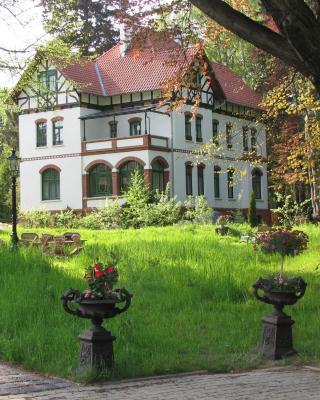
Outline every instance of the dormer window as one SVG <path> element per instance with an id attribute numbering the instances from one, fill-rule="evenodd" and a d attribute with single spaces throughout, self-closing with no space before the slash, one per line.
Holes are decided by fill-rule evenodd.
<path id="1" fill-rule="evenodd" d="M 137 136 L 141 135 L 141 119 L 139 118 L 136 118 L 129 120 L 130 128 L 130 136 Z"/>
<path id="2" fill-rule="evenodd" d="M 54 92 L 57 91 L 57 75 L 56 70 L 45 70 L 47 71 L 42 71 L 39 73 L 39 77 L 40 85 L 42 90 Z"/>

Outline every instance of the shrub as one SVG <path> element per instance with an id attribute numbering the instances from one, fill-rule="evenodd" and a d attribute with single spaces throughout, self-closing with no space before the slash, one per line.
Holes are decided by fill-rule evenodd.
<path id="1" fill-rule="evenodd" d="M 125 199 L 126 203 L 123 209 L 123 213 L 122 224 L 126 227 L 131 227 L 138 228 L 143 225 L 143 216 L 145 213 L 145 209 L 149 203 L 151 198 L 151 194 L 150 190 L 146 185 L 144 181 L 144 176 L 138 171 L 136 171 L 131 174 L 131 183 L 125 195 Z"/>
<path id="2" fill-rule="evenodd" d="M 211 208 L 209 207 L 205 197 L 203 196 L 197 196 L 195 197 L 189 196 L 187 200 L 185 201 L 184 206 L 186 209 L 184 216 L 185 219 L 197 224 L 210 224 L 212 221 L 212 214 L 213 212 Z"/>
<path id="3" fill-rule="evenodd" d="M 167 185 L 165 192 L 161 192 L 157 191 L 154 195 L 154 202 L 147 205 L 144 209 L 144 213 L 142 218 L 144 226 L 162 226 L 171 225 L 176 223 L 180 220 L 181 216 L 181 211 L 182 203 L 176 201 L 176 197 L 170 198 L 170 184 Z"/>
<path id="4" fill-rule="evenodd" d="M 61 211 L 58 213 L 52 215 L 52 225 L 55 227 L 76 228 L 78 227 L 78 223 L 79 219 L 74 211 L 74 210 L 69 209 L 71 210 Z"/>
<path id="5" fill-rule="evenodd" d="M 21 224 L 31 228 L 42 228 L 54 226 L 53 219 L 53 215 L 47 210 L 33 210 L 35 211 L 20 212 Z"/>
<path id="6" fill-rule="evenodd" d="M 276 214 L 281 225 L 292 225 L 300 222 L 304 223 L 308 219 L 308 215 L 310 212 L 310 204 L 311 200 L 308 199 L 301 203 L 296 202 L 291 195 L 285 196 L 278 192 L 275 192 L 275 195 L 278 206 L 278 208 L 271 210 Z"/>

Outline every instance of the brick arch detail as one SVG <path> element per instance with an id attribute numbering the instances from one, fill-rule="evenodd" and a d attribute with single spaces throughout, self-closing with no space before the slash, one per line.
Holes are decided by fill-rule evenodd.
<path id="1" fill-rule="evenodd" d="M 106 166 L 112 170 L 113 168 L 112 163 L 111 165 L 108 161 L 102 160 L 98 159 L 100 160 L 95 160 L 91 162 L 85 167 L 85 171 L 88 172 L 89 172 L 89 170 L 93 167 L 98 164 L 102 164 Z"/>
<path id="2" fill-rule="evenodd" d="M 128 120 L 129 123 L 134 122 L 141 122 L 142 120 L 142 118 L 138 117 L 133 117 L 129 119 Z"/>
<path id="3" fill-rule="evenodd" d="M 190 161 L 186 161 L 185 164 L 186 168 L 188 166 L 192 168 L 194 167 L 193 163 Z"/>
<path id="4" fill-rule="evenodd" d="M 169 165 L 166 159 L 161 156 L 157 156 L 151 161 L 151 165 L 152 167 L 154 163 L 158 161 L 161 162 L 164 168 L 165 169 L 169 168 Z"/>
<path id="5" fill-rule="evenodd" d="M 55 122 L 62 121 L 65 119 L 61 116 L 56 116 L 50 119 L 52 120 L 50 121 Z"/>
<path id="6" fill-rule="evenodd" d="M 201 169 L 205 169 L 206 167 L 207 166 L 203 163 L 199 163 L 198 165 L 197 163 L 197 168 Z"/>
<path id="7" fill-rule="evenodd" d="M 47 121 L 47 119 L 43 118 L 39 118 L 36 120 L 35 121 L 36 124 L 42 123 L 46 123 Z"/>
<path id="8" fill-rule="evenodd" d="M 117 162 L 117 165 L 116 163 L 115 168 L 119 169 L 121 166 L 127 162 L 131 161 L 135 161 L 141 165 L 143 168 L 146 164 L 146 163 L 140 159 L 136 157 L 126 157 Z"/>
<path id="9" fill-rule="evenodd" d="M 47 170 L 49 169 L 53 169 L 60 173 L 61 172 L 61 168 L 53 164 L 49 164 L 44 166 L 39 170 L 40 175 L 41 174 Z"/>

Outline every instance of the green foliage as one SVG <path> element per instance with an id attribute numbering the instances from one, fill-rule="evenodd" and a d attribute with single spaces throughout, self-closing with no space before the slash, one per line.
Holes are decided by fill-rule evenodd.
<path id="1" fill-rule="evenodd" d="M 306 220 L 310 211 L 310 204 L 312 200 L 308 199 L 301 203 L 295 201 L 292 195 L 284 195 L 278 192 L 274 193 L 278 207 L 272 211 L 276 214 L 281 225 L 288 225 L 292 226 L 294 224 L 298 224 L 302 220 Z"/>
<path id="2" fill-rule="evenodd" d="M 176 201 L 176 197 L 170 199 L 170 185 L 168 182 L 165 192 L 161 192 L 157 191 L 154 195 L 154 201 L 150 203 L 144 208 L 143 219 L 143 224 L 146 226 L 163 226 L 172 225 L 178 222 L 181 218 L 181 209 L 182 203 Z"/>
<path id="3" fill-rule="evenodd" d="M 5 221 L 10 219 L 11 211 L 11 184 L 10 173 L 7 158 L 10 154 L 9 150 L 5 145 L 1 154 L 0 152 L 0 221 Z"/>
<path id="4" fill-rule="evenodd" d="M 72 210 L 65 210 L 67 211 L 62 211 L 58 213 L 52 215 L 51 222 L 53 226 L 57 227 L 72 228 L 77 227 L 78 223 L 78 221 L 76 213 Z"/>
<path id="5" fill-rule="evenodd" d="M 50 227 L 54 226 L 54 219 L 52 214 L 47 210 L 41 209 L 43 210 L 36 210 L 24 212 L 20 212 L 19 218 L 20 224 L 30 228 L 43 228 Z"/>
<path id="6" fill-rule="evenodd" d="M 258 221 L 256 205 L 256 198 L 255 193 L 256 192 L 252 191 L 250 197 L 248 213 L 248 221 L 251 227 L 254 227 L 258 225 Z"/>
<path id="7" fill-rule="evenodd" d="M 123 212 L 123 223 L 125 227 L 131 227 L 138 228 L 143 225 L 143 216 L 145 212 L 145 209 L 150 201 L 151 193 L 149 189 L 145 183 L 143 173 L 142 175 L 140 171 L 136 171 L 131 174 L 131 181 L 128 190 L 125 194 L 125 206 Z"/>
<path id="8" fill-rule="evenodd" d="M 232 222 L 238 224 L 242 224 L 246 222 L 246 219 L 241 210 L 237 209 L 236 210 L 232 210 L 230 213 L 230 217 Z"/>
<path id="9" fill-rule="evenodd" d="M 212 221 L 212 209 L 209 207 L 205 197 L 203 196 L 198 196 L 194 197 L 189 195 L 186 201 L 185 200 L 184 206 L 186 210 L 184 216 L 185 219 L 197 224 L 210 224 Z"/>
<path id="10" fill-rule="evenodd" d="M 91 0 L 42 0 L 45 10 L 44 14 L 45 26 L 46 30 L 51 34 L 61 39 L 67 43 L 73 48 L 77 49 L 85 56 L 100 54 L 110 48 L 115 44 L 118 35 L 113 26 L 114 22 L 114 12 L 109 6 L 108 2 Z"/>

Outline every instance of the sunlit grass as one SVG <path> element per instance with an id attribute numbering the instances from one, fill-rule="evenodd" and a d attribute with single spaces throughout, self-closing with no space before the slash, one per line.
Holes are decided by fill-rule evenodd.
<path id="1" fill-rule="evenodd" d="M 78 366 L 79 352 L 78 334 L 91 323 L 64 313 L 60 299 L 61 294 L 71 287 L 81 289 L 85 288 L 85 283 L 82 279 L 84 267 L 98 258 L 104 261 L 111 250 L 117 254 L 120 273 L 119 286 L 124 286 L 134 294 L 131 309 L 105 324 L 117 338 L 115 345 L 116 366 L 113 377 L 130 377 L 172 372 L 208 369 L 215 371 L 223 371 L 254 367 L 262 363 L 256 350 L 261 334 L 261 317 L 271 310 L 271 306 L 259 303 L 253 297 L 250 286 L 260 276 L 277 271 L 279 262 L 277 256 L 267 256 L 254 252 L 250 244 L 241 243 L 236 235 L 225 237 L 216 236 L 212 226 L 202 227 L 186 226 L 119 231 L 81 231 L 82 237 L 87 239 L 85 250 L 76 257 L 69 259 L 46 257 L 36 250 L 24 249 L 15 252 L 8 247 L 0 248 L 0 282 L 1 286 L 0 307 L 0 355 L 3 359 L 23 364 L 29 368 L 64 376 L 72 376 Z M 300 352 L 300 361 L 316 361 L 320 359 L 320 343 L 317 336 L 320 324 L 318 308 L 319 276 L 316 266 L 320 263 L 319 243 L 320 229 L 315 227 L 306 227 L 306 231 L 311 235 L 309 250 L 296 258 L 287 260 L 286 269 L 291 274 L 301 274 L 309 284 L 305 297 L 287 310 L 296 322 L 294 329 L 295 346 Z M 0 232 L 0 238 L 9 239 L 9 232 Z"/>

